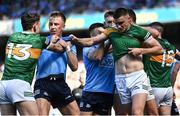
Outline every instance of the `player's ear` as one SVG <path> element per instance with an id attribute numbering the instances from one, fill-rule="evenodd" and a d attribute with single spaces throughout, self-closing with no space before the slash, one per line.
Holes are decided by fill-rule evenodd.
<path id="1" fill-rule="evenodd" d="M 36 24 L 33 24 L 32 30 L 35 32 L 36 32 Z"/>

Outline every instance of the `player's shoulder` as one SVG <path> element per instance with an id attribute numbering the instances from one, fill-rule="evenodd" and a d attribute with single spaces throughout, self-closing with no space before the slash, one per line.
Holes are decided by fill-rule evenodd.
<path id="1" fill-rule="evenodd" d="M 142 27 L 136 24 L 131 24 L 130 29 L 131 30 L 144 30 Z"/>
<path id="2" fill-rule="evenodd" d="M 10 37 L 14 37 L 18 36 L 22 34 L 21 32 L 16 32 L 12 34 L 11 33 Z"/>
<path id="3" fill-rule="evenodd" d="M 104 29 L 106 30 L 104 31 L 113 31 L 117 32 L 119 30 L 114 27 L 109 27 Z"/>
<path id="4" fill-rule="evenodd" d="M 105 29 L 103 33 L 108 36 L 110 36 L 108 35 L 114 32 L 118 32 L 118 29 L 111 27 L 109 27 Z"/>

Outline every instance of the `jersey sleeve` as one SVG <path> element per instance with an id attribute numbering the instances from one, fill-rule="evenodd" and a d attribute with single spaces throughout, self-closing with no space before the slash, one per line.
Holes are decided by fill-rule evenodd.
<path id="1" fill-rule="evenodd" d="M 134 34 L 133 35 L 133 37 L 134 37 L 141 41 L 146 41 L 151 35 L 151 33 L 136 25 L 131 25 L 132 28 L 134 28 L 130 33 Z"/>
<path id="2" fill-rule="evenodd" d="M 108 36 L 113 32 L 118 32 L 118 30 L 114 28 L 106 28 L 104 32 L 103 33 L 107 36 Z"/>

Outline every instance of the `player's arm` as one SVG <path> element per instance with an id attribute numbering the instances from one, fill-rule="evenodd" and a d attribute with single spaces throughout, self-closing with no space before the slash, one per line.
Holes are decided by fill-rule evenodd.
<path id="1" fill-rule="evenodd" d="M 77 38 L 76 36 L 72 35 L 71 34 L 72 40 L 72 42 L 75 44 L 86 47 L 88 47 L 96 44 L 100 44 L 99 43 L 108 39 L 106 34 L 102 33 L 98 35 L 90 38 Z"/>
<path id="2" fill-rule="evenodd" d="M 178 60 L 180 60 L 180 52 L 178 52 L 180 51 L 176 52 L 175 58 Z"/>
<path id="3" fill-rule="evenodd" d="M 149 27 L 145 27 L 141 26 L 141 27 L 151 33 L 151 34 L 155 39 L 158 38 L 159 34 L 160 34 L 159 31 L 153 28 Z"/>
<path id="4" fill-rule="evenodd" d="M 174 88 L 174 85 L 176 81 L 179 69 L 180 69 L 180 61 L 176 61 L 178 62 L 175 62 L 174 67 L 173 66 L 171 77 L 172 85 Z"/>
<path id="5" fill-rule="evenodd" d="M 66 50 L 67 58 L 67 62 L 69 66 L 72 71 L 76 71 L 78 68 L 78 60 L 76 54 L 77 53 L 74 53 L 71 47 L 71 42 L 67 42 L 67 45 L 65 49 Z M 74 45 L 74 47 L 75 47 L 75 46 Z"/>
<path id="6" fill-rule="evenodd" d="M 90 49 L 88 53 L 88 58 L 92 60 L 101 60 L 103 58 L 104 54 L 104 43 L 105 42 L 101 43 L 98 45 L 96 45 L 98 46 L 93 48 L 95 49 Z"/>
<path id="7" fill-rule="evenodd" d="M 110 41 L 111 40 L 106 40 L 104 46 L 105 55 L 107 53 L 112 53 L 113 50 L 112 45 Z"/>
<path id="8" fill-rule="evenodd" d="M 147 55 L 145 54 L 151 55 L 155 55 L 162 54 L 163 50 L 161 46 L 158 41 L 151 36 L 148 38 L 148 39 L 143 42 L 143 48 L 129 48 L 130 52 L 129 50 L 129 53 L 135 55 L 133 56 L 142 55 Z"/>
<path id="9" fill-rule="evenodd" d="M 64 41 L 59 40 L 59 37 L 55 35 L 53 35 L 52 34 L 51 39 L 49 39 L 47 38 L 45 43 L 46 43 L 47 46 L 46 49 L 51 50 L 55 52 L 64 52 L 65 49 L 64 49 L 62 45 L 66 44 L 64 42 Z"/>

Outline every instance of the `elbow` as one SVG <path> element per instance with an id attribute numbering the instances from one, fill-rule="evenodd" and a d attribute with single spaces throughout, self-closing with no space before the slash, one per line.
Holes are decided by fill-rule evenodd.
<path id="1" fill-rule="evenodd" d="M 102 60 L 103 56 L 103 55 L 98 54 L 94 54 L 90 59 L 95 60 L 100 60 L 98 61 Z"/>

